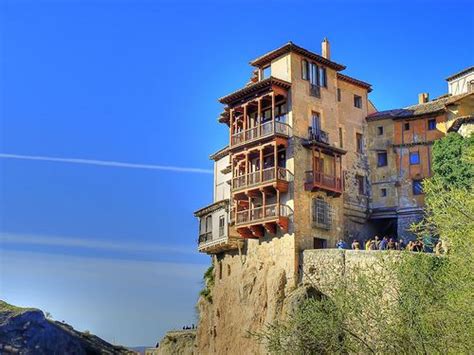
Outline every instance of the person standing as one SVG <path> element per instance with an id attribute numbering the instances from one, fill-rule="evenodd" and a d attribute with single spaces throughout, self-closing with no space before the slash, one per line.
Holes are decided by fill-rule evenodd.
<path id="1" fill-rule="evenodd" d="M 383 237 L 383 238 L 379 245 L 379 250 L 387 250 L 388 245 L 388 241 L 387 237 Z"/>

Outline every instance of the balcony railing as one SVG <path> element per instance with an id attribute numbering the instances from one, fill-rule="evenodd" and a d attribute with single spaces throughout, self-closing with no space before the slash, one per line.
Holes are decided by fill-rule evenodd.
<path id="1" fill-rule="evenodd" d="M 326 132 L 322 130 L 311 127 L 309 127 L 308 130 L 308 138 L 310 141 L 314 141 L 321 142 L 327 144 L 329 144 L 329 134 Z"/>
<path id="2" fill-rule="evenodd" d="M 280 167 L 272 167 L 263 170 L 262 172 L 258 171 L 254 172 L 248 174 L 233 178 L 232 183 L 232 187 L 234 191 L 239 189 L 248 188 L 261 184 L 279 180 L 282 181 L 289 182 L 292 177 L 292 173 L 288 169 Z"/>
<path id="3" fill-rule="evenodd" d="M 292 212 L 290 207 L 282 204 L 270 204 L 272 205 L 267 205 L 250 209 L 239 211 L 235 214 L 235 225 L 253 224 L 257 224 L 262 223 L 266 221 L 273 220 L 277 219 L 281 217 L 288 217 Z"/>
<path id="4" fill-rule="evenodd" d="M 342 186 L 342 182 L 341 178 L 331 175 L 325 174 L 321 172 L 317 171 L 316 172 L 310 171 L 305 171 L 305 190 L 313 191 L 315 189 L 329 190 L 329 191 L 338 193 L 342 193 L 343 188 Z"/>
<path id="5" fill-rule="evenodd" d="M 212 240 L 212 232 L 206 232 L 200 235 L 199 236 L 198 243 L 200 244 L 205 243 Z"/>
<path id="6" fill-rule="evenodd" d="M 286 123 L 279 121 L 286 121 L 286 115 L 277 117 L 275 121 L 269 121 L 243 131 L 238 132 L 233 134 L 231 138 L 231 145 L 236 146 L 245 143 L 251 142 L 264 137 L 276 134 L 287 136 L 290 136 L 291 132 L 291 127 Z"/>

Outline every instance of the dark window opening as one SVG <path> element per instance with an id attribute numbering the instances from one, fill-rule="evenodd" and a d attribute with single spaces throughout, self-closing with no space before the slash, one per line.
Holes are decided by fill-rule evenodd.
<path id="1" fill-rule="evenodd" d="M 404 123 L 404 130 L 406 131 L 410 129 L 410 123 L 406 122 L 408 123 Z"/>
<path id="2" fill-rule="evenodd" d="M 317 238 L 313 238 L 313 249 L 322 249 L 326 248 L 327 242 L 325 239 Z"/>
<path id="3" fill-rule="evenodd" d="M 387 195 L 387 189 L 385 188 L 381 188 L 381 197 L 386 197 Z"/>
<path id="4" fill-rule="evenodd" d="M 358 133 L 356 133 L 356 144 L 358 154 L 363 152 L 363 138 L 362 134 Z"/>
<path id="5" fill-rule="evenodd" d="M 383 135 L 384 131 L 384 127 L 383 126 L 379 126 L 377 129 L 378 133 L 378 135 Z"/>
<path id="6" fill-rule="evenodd" d="M 321 197 L 317 197 L 312 200 L 313 204 L 312 213 L 312 221 L 315 226 L 326 229 L 331 229 L 331 208 L 329 204 Z"/>
<path id="7" fill-rule="evenodd" d="M 308 61 L 303 59 L 302 62 L 302 79 L 305 80 L 309 80 L 308 69 L 309 64 Z"/>
<path id="8" fill-rule="evenodd" d="M 381 152 L 377 153 L 377 166 L 380 167 L 387 166 L 388 159 L 387 158 L 387 152 Z"/>
<path id="9" fill-rule="evenodd" d="M 358 108 L 362 108 L 362 97 L 357 95 L 354 95 L 354 106 Z"/>
<path id="10" fill-rule="evenodd" d="M 339 127 L 339 144 L 340 148 L 343 148 L 343 132 L 342 127 Z"/>
<path id="11" fill-rule="evenodd" d="M 365 195 L 366 191 L 365 186 L 365 177 L 361 175 L 356 175 L 356 180 L 357 182 L 359 195 Z"/>
<path id="12" fill-rule="evenodd" d="M 339 88 L 337 88 L 337 101 L 338 101 L 340 102 L 342 98 L 341 95 L 341 89 Z"/>

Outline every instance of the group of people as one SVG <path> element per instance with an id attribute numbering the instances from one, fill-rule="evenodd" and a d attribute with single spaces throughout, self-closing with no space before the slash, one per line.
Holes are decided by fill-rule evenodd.
<path id="1" fill-rule="evenodd" d="M 428 251 L 425 247 L 424 241 L 420 240 L 415 240 L 409 241 L 407 245 L 403 239 L 395 240 L 397 239 L 386 236 L 380 239 L 378 235 L 373 238 L 366 240 L 364 244 L 361 244 L 359 240 L 354 239 L 351 245 L 351 249 L 356 250 L 368 250 L 366 251 L 375 250 L 405 250 L 415 252 L 424 252 Z M 436 245 L 435 250 L 436 254 L 443 254 L 445 248 L 440 240 Z M 336 245 L 336 248 L 341 249 L 348 249 L 347 243 L 341 239 Z"/>
<path id="2" fill-rule="evenodd" d="M 187 326 L 187 325 L 182 327 L 183 330 L 189 330 L 196 329 L 194 324 L 191 325 L 193 326 Z"/>

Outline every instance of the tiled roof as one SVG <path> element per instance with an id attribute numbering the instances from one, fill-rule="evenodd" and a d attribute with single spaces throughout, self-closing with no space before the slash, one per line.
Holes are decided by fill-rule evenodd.
<path id="1" fill-rule="evenodd" d="M 371 114 L 367 117 L 367 121 L 372 121 L 386 119 L 403 119 L 431 114 L 433 114 L 444 111 L 447 106 L 454 103 L 459 100 L 470 95 L 474 94 L 473 92 L 452 96 L 443 96 L 435 100 L 420 104 L 413 105 L 403 108 L 376 112 Z"/>
<path id="2" fill-rule="evenodd" d="M 218 100 L 223 104 L 230 104 L 236 101 L 254 93 L 258 92 L 259 90 L 263 90 L 269 88 L 273 85 L 276 85 L 288 89 L 291 87 L 291 83 L 274 77 L 271 77 L 249 85 L 232 93 L 221 98 Z"/>
<path id="3" fill-rule="evenodd" d="M 474 71 L 474 66 L 470 66 L 472 67 L 469 67 L 446 78 L 446 81 L 450 81 L 459 77 L 472 71 Z"/>
<path id="4" fill-rule="evenodd" d="M 358 86 L 362 87 L 368 90 L 368 92 L 371 92 L 372 91 L 371 84 L 368 83 L 354 78 L 343 74 L 341 73 L 337 73 L 337 78 L 343 81 L 345 81 L 355 85 Z"/>
<path id="5" fill-rule="evenodd" d="M 251 61 L 250 65 L 260 67 L 285 54 L 290 52 L 294 52 L 327 66 L 338 71 L 343 70 L 347 67 L 327 59 L 315 53 L 303 48 L 296 45 L 290 41 L 284 45 L 257 58 Z"/>

